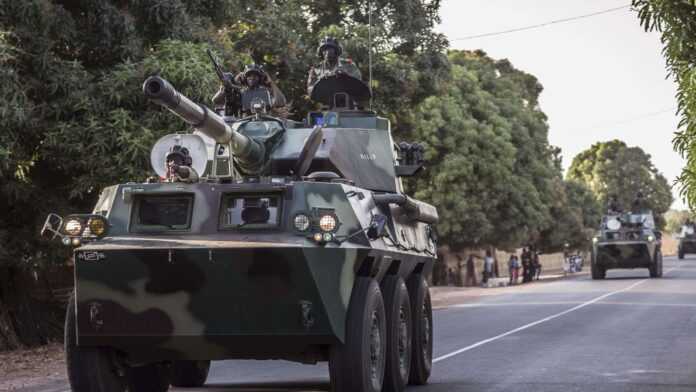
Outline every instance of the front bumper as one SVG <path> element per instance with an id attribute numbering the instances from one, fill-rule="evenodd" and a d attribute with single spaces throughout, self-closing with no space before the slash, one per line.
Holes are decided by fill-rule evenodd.
<path id="1" fill-rule="evenodd" d="M 365 249 L 309 248 L 291 246 L 245 247 L 179 248 L 101 249 L 94 247 L 80 248 L 75 252 L 78 342 L 79 346 L 111 346 L 138 358 L 167 359 L 279 358 L 288 353 L 302 353 L 314 347 L 344 341 L 345 317 L 356 271 L 370 251 Z"/>
<path id="2" fill-rule="evenodd" d="M 647 242 L 621 241 L 598 243 L 595 247 L 595 261 L 597 265 L 605 269 L 624 268 L 649 268 L 654 262 L 654 257 L 655 245 Z"/>
<path id="3" fill-rule="evenodd" d="M 688 253 L 696 253 L 696 240 L 686 240 L 682 239 L 679 243 L 679 250 L 683 253 L 687 254 Z"/>

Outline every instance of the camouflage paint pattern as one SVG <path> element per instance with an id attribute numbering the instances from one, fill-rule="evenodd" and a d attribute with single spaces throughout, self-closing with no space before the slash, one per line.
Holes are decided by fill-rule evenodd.
<path id="1" fill-rule="evenodd" d="M 111 226 L 108 237 L 75 250 L 78 344 L 82 346 L 112 346 L 140 360 L 171 359 L 280 358 L 307 361 L 324 359 L 326 346 L 343 340 L 346 313 L 355 277 L 366 274 L 380 280 L 387 274 L 398 274 L 405 278 L 412 273 L 430 273 L 436 246 L 425 234 L 425 224 L 398 219 L 390 219 L 389 237 L 371 240 L 364 234 L 373 213 L 401 216 L 398 211 L 385 211 L 373 202 L 371 191 L 345 184 L 285 180 L 277 177 L 264 183 L 219 184 L 215 183 L 182 184 L 174 183 L 117 185 L 104 190 L 94 210 L 107 216 Z M 135 198 L 163 194 L 191 194 L 195 199 L 190 229 L 184 233 L 133 234 L 128 231 Z M 220 214 L 224 194 L 263 195 L 271 193 L 283 195 L 280 228 L 253 231 L 220 229 Z M 341 223 L 335 234 L 338 238 L 354 235 L 346 242 L 320 245 L 294 229 L 291 218 L 298 212 L 308 212 L 313 208 L 332 208 Z"/>

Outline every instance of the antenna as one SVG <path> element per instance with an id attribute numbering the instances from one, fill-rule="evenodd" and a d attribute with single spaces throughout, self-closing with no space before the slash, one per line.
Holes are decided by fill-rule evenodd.
<path id="1" fill-rule="evenodd" d="M 368 57 L 369 77 L 369 81 L 370 101 L 369 103 L 371 112 L 373 109 L 373 96 L 374 96 L 373 92 L 372 69 L 372 0 L 368 0 L 368 36 L 369 46 Z"/>

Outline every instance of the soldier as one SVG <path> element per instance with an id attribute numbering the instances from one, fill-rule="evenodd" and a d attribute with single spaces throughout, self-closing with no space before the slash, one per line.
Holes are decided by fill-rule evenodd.
<path id="1" fill-rule="evenodd" d="M 315 84 L 324 77 L 341 74 L 347 75 L 356 79 L 361 80 L 361 73 L 355 64 L 350 60 L 340 57 L 342 53 L 342 48 L 336 39 L 332 37 L 325 37 L 320 42 L 317 51 L 317 56 L 322 59 L 322 62 L 312 67 L 309 73 L 307 84 L 308 93 L 311 97 L 312 90 Z"/>
<path id="2" fill-rule="evenodd" d="M 638 192 L 635 199 L 634 200 L 632 206 L 632 212 L 637 213 L 643 212 L 645 210 L 646 206 L 645 200 L 642 192 Z"/>
<path id="3" fill-rule="evenodd" d="M 262 67 L 256 64 L 251 64 L 246 67 L 244 71 L 236 75 L 233 79 L 235 84 L 233 86 L 241 92 L 239 107 L 234 113 L 240 112 L 249 113 L 249 109 L 244 106 L 246 101 L 245 97 L 249 96 L 268 97 L 263 101 L 267 101 L 268 108 L 276 108 L 283 107 L 287 104 L 285 96 Z M 226 90 L 230 88 L 223 85 L 213 98 L 214 106 L 219 107 L 230 95 Z M 232 75 L 226 72 L 225 77 L 229 77 Z"/>
<path id="4" fill-rule="evenodd" d="M 614 194 L 610 196 L 610 198 L 608 208 L 608 214 L 612 215 L 621 213 L 621 209 L 619 204 L 617 195 Z"/>

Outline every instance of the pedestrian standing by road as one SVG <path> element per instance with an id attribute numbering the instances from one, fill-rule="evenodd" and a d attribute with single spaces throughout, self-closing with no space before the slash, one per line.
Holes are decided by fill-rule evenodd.
<path id="1" fill-rule="evenodd" d="M 533 253 L 533 259 L 534 271 L 536 276 L 536 280 L 539 280 L 542 268 L 538 252 L 535 250 Z"/>
<path id="2" fill-rule="evenodd" d="M 466 264 L 466 272 L 464 286 L 476 286 L 477 284 L 475 269 L 474 259 L 474 255 L 470 254 L 467 259 Z"/>
<path id="3" fill-rule="evenodd" d="M 512 284 L 516 285 L 518 282 L 519 273 L 521 266 L 520 260 L 519 259 L 517 255 L 514 255 L 513 267 Z"/>
<path id="4" fill-rule="evenodd" d="M 522 283 L 530 282 L 531 278 L 531 265 L 532 263 L 531 254 L 528 248 L 523 248 L 521 257 L 523 272 L 523 276 Z"/>
<path id="5" fill-rule="evenodd" d="M 482 283 L 486 284 L 487 283 L 489 278 L 492 276 L 494 259 L 493 260 L 492 254 L 490 250 L 487 250 L 485 254 L 486 255 L 484 259 L 483 278 Z"/>
<path id="6" fill-rule="evenodd" d="M 516 256 L 515 254 L 511 254 L 508 261 L 509 281 L 510 286 L 513 282 L 513 277 L 515 266 L 515 260 Z"/>

